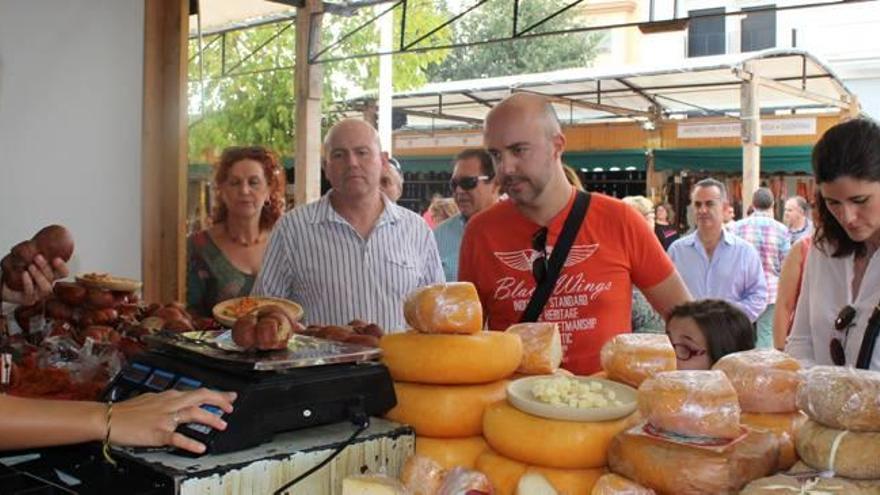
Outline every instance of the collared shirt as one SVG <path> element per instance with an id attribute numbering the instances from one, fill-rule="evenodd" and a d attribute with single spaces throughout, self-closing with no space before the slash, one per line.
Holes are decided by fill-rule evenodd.
<path id="1" fill-rule="evenodd" d="M 384 209 L 374 228 L 366 239 L 362 238 L 352 225 L 334 210 L 328 198 L 332 191 L 318 201 L 299 207 L 284 215 L 271 235 L 262 266 L 252 294 L 285 298 L 300 303 L 305 309 L 305 322 L 326 325 L 344 325 L 354 319 L 374 322 L 390 333 L 406 329 L 403 311 L 403 300 L 415 288 L 444 281 L 436 243 L 427 225 L 418 215 L 394 204 L 383 195 Z"/>
<path id="2" fill-rule="evenodd" d="M 713 298 L 725 300 L 736 305 L 746 313 L 753 323 L 765 309 L 767 302 L 767 287 L 760 259 L 756 249 L 744 240 L 729 232 L 722 230 L 722 236 L 710 260 L 696 232 L 685 236 L 671 245 L 668 253 L 692 295 L 696 299 Z"/>
<path id="3" fill-rule="evenodd" d="M 447 282 L 456 281 L 458 276 L 459 256 L 461 243 L 466 223 L 465 218 L 459 213 L 436 226 L 433 232 L 438 248 L 441 261 Z"/>
<path id="4" fill-rule="evenodd" d="M 825 253 L 821 247 L 813 245 L 808 253 L 803 273 L 802 289 L 797 302 L 792 329 L 785 350 L 805 367 L 816 365 L 834 365 L 829 348 L 832 338 L 840 338 L 843 343 L 847 366 L 855 366 L 870 317 L 880 298 L 880 251 L 875 252 L 867 264 L 858 293 L 853 295 L 852 284 L 854 273 L 854 256 L 832 257 Z M 855 317 L 852 326 L 845 332 L 835 330 L 835 321 L 838 314 L 847 304 L 855 308 Z M 880 372 L 880 345 L 876 345 L 869 368 Z M 827 246 L 826 250 L 834 249 Z"/>
<path id="5" fill-rule="evenodd" d="M 781 269 L 784 259 L 791 247 L 790 235 L 787 227 L 773 218 L 771 211 L 755 211 L 752 215 L 738 222 L 729 230 L 755 247 L 760 257 L 767 284 L 768 304 L 775 304 Z"/>
<path id="6" fill-rule="evenodd" d="M 808 217 L 805 221 L 805 225 L 801 229 L 795 230 L 789 230 L 790 242 L 792 245 L 798 241 L 802 238 L 812 235 L 813 231 L 813 225 L 811 220 Z"/>

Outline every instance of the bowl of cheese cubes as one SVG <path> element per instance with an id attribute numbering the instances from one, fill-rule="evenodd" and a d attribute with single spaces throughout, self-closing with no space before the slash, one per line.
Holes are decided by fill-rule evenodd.
<path id="1" fill-rule="evenodd" d="M 588 422 L 608 421 L 624 417 L 634 412 L 637 406 L 637 390 L 625 384 L 599 378 L 572 376 L 561 374 L 525 377 L 511 382 L 507 388 L 507 398 L 511 405 L 526 413 L 551 419 Z"/>

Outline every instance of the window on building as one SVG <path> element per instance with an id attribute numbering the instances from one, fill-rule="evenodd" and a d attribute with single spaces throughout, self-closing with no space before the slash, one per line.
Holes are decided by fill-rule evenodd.
<path id="1" fill-rule="evenodd" d="M 691 19 L 688 24 L 688 57 L 694 57 L 711 55 L 724 54 L 726 42 L 725 23 L 724 12 L 724 8 L 691 10 L 688 14 Z"/>
<path id="2" fill-rule="evenodd" d="M 772 10 L 768 11 L 754 12 L 747 12 L 752 9 L 773 7 L 773 5 L 767 5 L 765 6 L 742 9 L 746 14 L 741 23 L 741 52 L 747 52 L 776 47 L 776 12 Z"/>

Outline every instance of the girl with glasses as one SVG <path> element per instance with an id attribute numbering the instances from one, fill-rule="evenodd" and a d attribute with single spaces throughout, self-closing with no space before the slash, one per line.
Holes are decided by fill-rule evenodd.
<path id="1" fill-rule="evenodd" d="M 709 370 L 717 360 L 730 353 L 753 349 L 755 344 L 754 328 L 745 313 L 726 301 L 711 299 L 705 299 L 682 304 L 672 309 L 666 330 L 676 352 L 678 370 Z"/>

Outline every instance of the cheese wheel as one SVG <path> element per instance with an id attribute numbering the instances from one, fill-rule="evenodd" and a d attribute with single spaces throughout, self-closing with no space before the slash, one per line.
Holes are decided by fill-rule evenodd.
<path id="1" fill-rule="evenodd" d="M 513 495 L 516 490 L 519 479 L 526 471 L 528 465 L 505 457 L 489 449 L 483 452 L 477 459 L 475 463 L 475 469 L 485 474 L 491 482 L 494 488 L 494 495 Z"/>
<path id="2" fill-rule="evenodd" d="M 818 470 L 827 470 L 843 477 L 863 480 L 880 479 L 880 432 L 860 432 L 834 429 L 809 419 L 798 431 L 796 445 L 798 455 L 808 465 Z"/>
<path id="3" fill-rule="evenodd" d="M 435 461 L 446 470 L 458 466 L 469 468 L 474 468 L 477 457 L 490 447 L 482 436 L 463 438 L 450 438 L 438 439 L 421 436 L 416 436 L 415 454 L 427 457 Z"/>
<path id="4" fill-rule="evenodd" d="M 486 384 L 470 385 L 434 385 L 400 382 L 395 382 L 394 387 L 397 398 L 397 405 L 384 416 L 391 420 L 413 426 L 417 435 L 438 438 L 456 438 L 480 435 L 482 431 L 482 416 L 486 405 L 505 399 L 507 380 L 502 380 Z"/>
<path id="5" fill-rule="evenodd" d="M 725 374 L 720 371 L 701 371 L 680 371 L 662 372 L 644 381 L 638 391 L 639 410 L 643 417 L 656 428 L 681 435 L 731 439 L 741 436 L 740 419 L 741 412 L 736 392 Z"/>
<path id="6" fill-rule="evenodd" d="M 613 436 L 627 427 L 629 423 L 628 418 L 602 422 L 578 422 L 546 419 L 524 413 L 513 407 L 505 401 L 492 404 L 486 408 L 483 419 L 483 434 L 490 446 L 501 455 L 525 463 L 541 466 L 571 469 L 597 468 L 605 465 L 607 448 Z"/>
<path id="7" fill-rule="evenodd" d="M 559 495 L 580 495 L 589 493 L 598 479 L 608 471 L 604 468 L 580 469 L 563 469 L 535 466 L 530 466 L 526 473 L 536 473 L 541 475 L 552 485 Z"/>
<path id="8" fill-rule="evenodd" d="M 363 476 L 353 476 L 344 478 L 342 482 L 342 495 L 407 495 L 407 491 L 399 481 L 384 476 L 372 475 L 367 475 Z"/>
<path id="9" fill-rule="evenodd" d="M 440 489 L 445 477 L 445 471 L 437 462 L 430 458 L 416 454 L 409 457 L 401 470 L 400 480 L 412 495 L 433 495 Z"/>
<path id="10" fill-rule="evenodd" d="M 555 488 L 545 477 L 538 473 L 534 472 L 526 472 L 518 481 L 515 493 L 517 495 L 559 495 L 559 493 Z"/>
<path id="11" fill-rule="evenodd" d="M 877 495 L 880 491 L 880 487 L 876 486 L 872 488 L 860 486 L 852 481 L 836 477 L 826 478 L 819 477 L 803 478 L 781 474 L 771 476 L 753 481 L 744 487 L 739 495 L 849 495 Z"/>
<path id="12" fill-rule="evenodd" d="M 404 303 L 404 315 L 407 322 L 411 327 L 421 332 L 430 333 L 440 333 L 471 334 L 479 332 L 483 326 L 483 319 L 482 308 L 476 288 L 471 282 L 453 282 L 422 287 L 415 290 L 408 295 Z"/>
<path id="13" fill-rule="evenodd" d="M 808 416 L 822 424 L 836 429 L 858 431 L 880 431 L 880 372 L 836 366 L 816 366 L 807 371 L 803 386 L 798 391 L 797 404 Z"/>
<path id="14" fill-rule="evenodd" d="M 735 493 L 750 481 L 768 475 L 775 470 L 778 453 L 778 449 L 774 435 L 764 432 L 750 430 L 745 437 L 720 451 L 684 445 L 639 433 L 637 427 L 621 433 L 614 438 L 608 451 L 609 469 L 614 472 L 662 494 L 689 495 L 724 494 Z"/>
<path id="15" fill-rule="evenodd" d="M 562 362 L 563 352 L 560 335 L 557 323 L 537 322 L 539 323 L 521 323 L 510 326 L 505 332 L 518 334 L 523 341 L 523 358 L 516 372 L 524 374 L 550 374 L 555 372 Z"/>
<path id="16" fill-rule="evenodd" d="M 792 466 L 798 459 L 795 447 L 796 432 L 808 418 L 801 411 L 790 413 L 778 413 L 774 414 L 754 413 L 743 413 L 740 418 L 743 424 L 753 429 L 767 431 L 775 435 L 779 444 L 780 452 L 777 467 L 779 471 L 786 470 Z"/>
<path id="17" fill-rule="evenodd" d="M 664 334 L 619 334 L 604 344 L 600 354 L 601 367 L 607 372 L 607 378 L 637 387 L 645 380 L 662 371 L 676 371 L 677 361 L 675 351 L 668 337 Z"/>
<path id="18" fill-rule="evenodd" d="M 385 335 L 380 340 L 380 347 L 383 353 L 383 361 L 389 369 L 394 380 L 399 381 L 434 384 L 472 384 L 493 382 L 510 376 L 520 364 L 522 357 L 522 342 L 518 335 L 492 331 L 494 332 L 482 332 L 472 335 L 454 335 L 424 334 L 413 332 Z"/>
<path id="19" fill-rule="evenodd" d="M 622 476 L 613 473 L 609 473 L 602 476 L 597 480 L 592 489 L 591 495 L 656 495 L 655 491 L 644 487 Z"/>
<path id="20" fill-rule="evenodd" d="M 796 401 L 797 390 L 802 381 L 799 371 L 801 367 L 797 360 L 782 352 L 775 349 L 755 349 L 725 355 L 711 369 L 724 371 L 737 393 L 742 411 L 757 413 L 789 413 L 797 410 Z"/>

